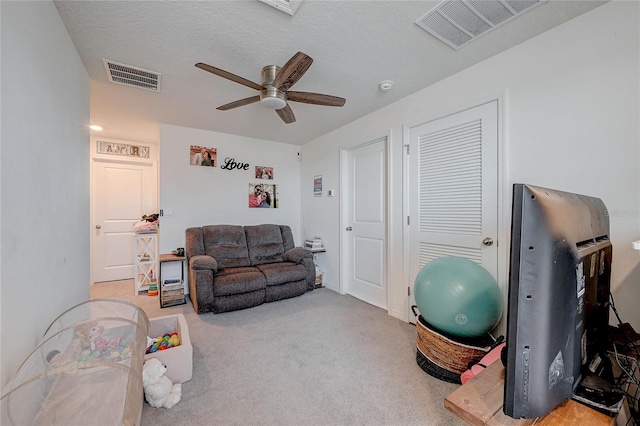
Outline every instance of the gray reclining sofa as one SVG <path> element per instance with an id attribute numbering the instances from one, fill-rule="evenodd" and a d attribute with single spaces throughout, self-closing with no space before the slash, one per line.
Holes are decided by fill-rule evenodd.
<path id="1" fill-rule="evenodd" d="M 212 225 L 186 229 L 186 253 L 188 265 L 190 298 L 197 314 L 212 312 L 217 313 L 253 307 L 265 303 L 297 296 L 314 289 L 315 279 L 315 268 L 311 252 L 301 247 L 295 247 L 291 227 L 284 225 L 265 224 L 256 226 Z"/>

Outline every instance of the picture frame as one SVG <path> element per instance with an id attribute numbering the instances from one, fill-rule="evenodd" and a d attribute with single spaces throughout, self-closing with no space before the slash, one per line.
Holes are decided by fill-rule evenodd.
<path id="1" fill-rule="evenodd" d="M 259 166 L 255 166 L 255 178 L 258 179 L 262 179 L 273 180 L 274 177 L 273 172 L 273 167 Z"/>
<path id="2" fill-rule="evenodd" d="M 200 166 L 217 167 L 217 148 L 214 148 L 196 145 L 190 145 L 189 152 L 189 161 L 190 165 L 196 166 Z"/>
<path id="3" fill-rule="evenodd" d="M 250 208 L 279 208 L 279 202 L 277 188 L 276 184 L 263 183 L 259 182 L 257 183 L 249 183 L 248 206 Z"/>

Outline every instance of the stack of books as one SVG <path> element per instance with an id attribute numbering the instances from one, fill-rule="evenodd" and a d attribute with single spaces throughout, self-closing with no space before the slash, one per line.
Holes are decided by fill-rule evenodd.
<path id="1" fill-rule="evenodd" d="M 324 248 L 324 245 L 321 238 L 317 237 L 312 238 L 314 239 L 307 239 L 305 242 L 305 248 L 312 250 L 316 249 L 320 249 Z"/>

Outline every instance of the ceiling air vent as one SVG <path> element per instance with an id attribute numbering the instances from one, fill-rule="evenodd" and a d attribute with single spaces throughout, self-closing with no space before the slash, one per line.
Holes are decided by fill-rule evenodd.
<path id="1" fill-rule="evenodd" d="M 293 16 L 301 4 L 302 0 L 258 0 L 273 7 L 281 11 Z"/>
<path id="2" fill-rule="evenodd" d="M 161 74 L 156 72 L 143 69 L 103 59 L 108 78 L 111 82 L 135 87 L 156 92 L 160 92 Z"/>
<path id="3" fill-rule="evenodd" d="M 417 20 L 416 24 L 451 47 L 457 50 L 471 41 L 516 17 L 547 0 L 445 0 Z"/>

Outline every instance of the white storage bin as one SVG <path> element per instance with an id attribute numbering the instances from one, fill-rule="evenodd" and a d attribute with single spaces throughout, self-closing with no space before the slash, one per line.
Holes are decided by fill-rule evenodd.
<path id="1" fill-rule="evenodd" d="M 169 333 L 177 332 L 180 340 L 180 345 L 175 347 L 145 355 L 145 361 L 151 358 L 158 358 L 167 368 L 166 376 L 171 379 L 173 383 L 182 383 L 188 381 L 192 378 L 192 367 L 193 349 L 190 340 L 188 328 L 186 321 L 183 314 L 177 314 L 153 318 L 149 320 L 150 323 L 148 335 L 153 338 Z"/>

